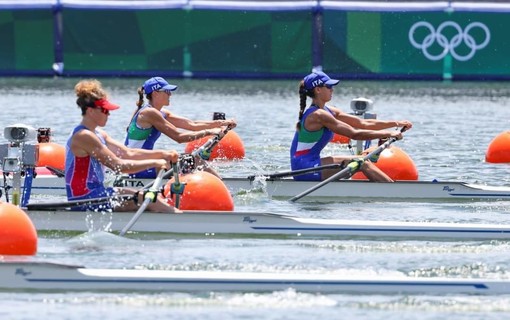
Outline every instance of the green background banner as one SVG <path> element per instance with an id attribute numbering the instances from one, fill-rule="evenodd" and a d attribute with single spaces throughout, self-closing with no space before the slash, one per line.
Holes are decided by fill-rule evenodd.
<path id="1" fill-rule="evenodd" d="M 510 38 L 505 34 L 510 28 L 509 14 L 502 12 L 388 12 L 336 10 L 306 10 L 280 11 L 220 10 L 179 8 L 143 10 L 123 9 L 91 9 L 63 7 L 59 10 L 43 9 L 18 10 L 0 9 L 0 75 L 51 75 L 55 73 L 66 76 L 101 75 L 123 76 L 159 74 L 163 76 L 278 78 L 300 77 L 315 67 L 322 67 L 326 72 L 341 78 L 397 78 L 510 79 Z M 63 69 L 53 69 L 56 62 L 63 64 Z"/>
<path id="2" fill-rule="evenodd" d="M 255 12 L 192 10 L 101 11 L 95 10 L 77 10 L 65 9 L 64 13 L 64 55 L 65 69 L 69 71 L 93 71 L 128 72 L 149 70 L 202 73 L 251 73 L 255 75 L 261 73 L 306 73 L 310 68 L 311 12 Z M 98 24 L 89 24 L 89 21 L 103 21 Z"/>
<path id="3" fill-rule="evenodd" d="M 508 57 L 510 56 L 510 39 L 506 34 L 510 27 L 509 15 L 502 13 L 431 13 L 415 13 L 337 12 L 325 12 L 324 23 L 326 32 L 324 50 L 324 67 L 331 72 L 346 73 L 377 74 L 400 76 L 441 75 L 450 73 L 454 75 L 503 76 L 510 76 L 510 66 Z M 434 39 L 426 51 L 434 58 L 438 58 L 444 51 L 448 51 L 442 59 L 432 60 L 425 55 L 423 50 L 412 45 L 410 38 L 411 27 L 420 21 L 433 28 Z M 426 37 L 432 34 L 431 29 L 423 26 L 414 29 L 413 38 L 419 44 L 424 45 Z M 489 33 L 477 24 L 470 27 L 466 34 L 465 30 L 474 22 L 484 24 Z M 452 55 L 452 51 L 462 59 L 473 56 L 466 60 L 460 60 Z M 475 48 L 487 41 L 485 48 Z M 442 35 L 445 42 L 438 40 Z M 437 32 L 442 24 L 441 32 Z"/>
<path id="4" fill-rule="evenodd" d="M 52 65 L 54 61 L 54 48 L 53 15 L 50 10 L 0 10 L 0 73 L 9 74 L 38 73 L 45 73 L 52 74 Z"/>

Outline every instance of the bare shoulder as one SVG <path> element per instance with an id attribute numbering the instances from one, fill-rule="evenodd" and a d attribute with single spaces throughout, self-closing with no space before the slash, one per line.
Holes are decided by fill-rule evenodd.
<path id="1" fill-rule="evenodd" d="M 89 155 L 93 149 L 102 144 L 99 139 L 93 131 L 87 130 L 81 130 L 74 134 L 72 138 L 70 147 L 75 156 L 82 157 Z"/>
<path id="2" fill-rule="evenodd" d="M 161 111 L 155 108 L 147 108 L 143 110 L 142 110 L 138 118 L 139 120 L 138 124 L 142 126 L 142 127 L 146 127 L 163 120 L 166 118 L 166 114 L 162 109 Z M 162 114 L 162 110 L 165 115 L 164 117 Z"/>
<path id="3" fill-rule="evenodd" d="M 338 108 L 334 106 L 328 105 L 327 107 L 335 117 L 338 116 L 344 115 L 345 113 Z"/>
<path id="4" fill-rule="evenodd" d="M 333 115 L 329 112 L 323 109 L 319 109 L 315 111 L 309 116 L 313 116 L 319 119 L 328 119 L 333 117 Z"/>
<path id="5" fill-rule="evenodd" d="M 76 133 L 73 137 L 73 141 L 80 143 L 93 143 L 96 141 L 100 141 L 95 133 L 95 132 L 88 130 L 80 130 L 80 131 Z M 106 133 L 103 130 L 97 129 L 100 135 L 106 139 L 108 137 Z"/>
<path id="6" fill-rule="evenodd" d="M 140 112 L 141 115 L 146 116 L 161 116 L 161 111 L 163 111 L 164 111 L 163 108 L 160 112 L 160 110 L 150 107 L 152 108 L 146 108 Z"/>

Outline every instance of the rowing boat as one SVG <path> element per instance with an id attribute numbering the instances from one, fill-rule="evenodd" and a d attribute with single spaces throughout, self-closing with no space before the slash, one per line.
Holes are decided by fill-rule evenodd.
<path id="1" fill-rule="evenodd" d="M 374 199 L 384 201 L 406 201 L 410 200 L 445 201 L 476 201 L 499 200 L 510 200 L 510 187 L 498 186 L 490 186 L 460 182 L 448 181 L 399 181 L 392 183 L 376 183 L 358 180 L 344 180 L 340 181 L 333 181 L 314 191 L 302 199 L 325 200 L 347 200 L 354 201 Z M 233 195 L 252 190 L 261 190 L 267 193 L 271 198 L 290 198 L 315 186 L 318 182 L 296 181 L 291 178 L 264 179 L 264 177 L 258 177 L 254 179 L 238 177 L 227 177 L 222 180 Z M 65 195 L 65 186 L 63 178 L 50 175 L 40 175 L 33 179 L 31 194 L 61 195 Z M 144 179 L 121 179 L 123 186 L 132 187 L 139 190 L 154 180 Z"/>
<path id="2" fill-rule="evenodd" d="M 201 292 L 222 291 L 245 292 L 268 292 L 291 289 L 303 292 L 326 293 L 403 294 L 466 294 L 489 295 L 510 293 L 510 280 L 455 278 L 424 278 L 372 276 L 368 277 L 355 277 L 351 275 L 294 273 L 265 273 L 243 272 L 186 271 L 118 269 L 95 269 L 78 266 L 45 262 L 1 262 L 0 267 L 0 290 L 78 291 L 80 290 L 99 291 L 159 292 L 163 291 L 180 292 Z"/>
<path id="3" fill-rule="evenodd" d="M 228 212 L 214 211 L 210 212 L 194 211 L 187 211 L 182 214 L 168 214 L 145 212 L 131 228 L 131 233 L 156 234 L 160 237 L 165 235 L 173 237 L 181 235 L 199 237 L 268 237 L 301 238 L 305 237 L 320 238 L 375 238 L 379 240 L 390 239 L 450 239 L 463 240 L 486 239 L 510 239 L 510 225 L 484 224 L 382 221 L 351 220 L 307 218 L 271 213 L 243 212 Z M 100 213 L 61 211 L 26 211 L 39 232 L 69 231 L 78 232 L 97 231 L 120 232 L 135 214 L 128 212 Z"/>

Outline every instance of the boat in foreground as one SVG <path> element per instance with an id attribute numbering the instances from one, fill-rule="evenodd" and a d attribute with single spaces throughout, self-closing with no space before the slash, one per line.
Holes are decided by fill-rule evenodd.
<path id="1" fill-rule="evenodd" d="M 385 201 L 425 200 L 430 201 L 476 201 L 499 200 L 510 200 L 510 187 L 500 186 L 490 186 L 449 181 L 398 181 L 394 183 L 376 183 L 358 180 L 342 180 L 329 183 L 307 195 L 301 201 L 308 199 L 319 200 L 366 200 L 375 199 Z M 291 178 L 280 178 L 266 179 L 262 177 L 249 178 L 237 177 L 226 177 L 222 180 L 232 194 L 254 190 L 264 191 L 272 198 L 291 198 L 315 186 L 318 182 L 296 181 Z M 64 180 L 54 175 L 39 175 L 32 181 L 31 194 L 38 194 L 66 196 Z M 152 179 L 121 179 L 119 185 L 140 189 L 152 181 Z"/>
<path id="2" fill-rule="evenodd" d="M 291 289 L 303 292 L 326 293 L 401 294 L 466 294 L 489 295 L 510 293 L 510 280 L 453 278 L 448 278 L 374 277 L 355 277 L 351 275 L 292 273 L 276 273 L 193 271 L 144 270 L 126 269 L 91 269 L 79 266 L 42 262 L 0 262 L 0 290 L 77 291 L 81 290 L 94 291 L 141 291 L 159 292 L 163 291 L 182 292 L 199 292 L 222 291 L 245 292 L 268 292 Z"/>
<path id="3" fill-rule="evenodd" d="M 287 215 L 268 213 L 246 212 L 231 212 L 213 211 L 209 212 L 195 211 L 187 211 L 181 214 L 169 214 L 144 212 L 130 229 L 130 233 L 156 234 L 160 237 L 165 235 L 174 237 L 180 235 L 200 237 L 206 236 L 229 237 L 273 237 L 297 238 L 301 237 L 322 238 L 375 238 L 379 240 L 386 239 L 449 239 L 464 240 L 487 239 L 510 239 L 510 225 L 415 222 L 353 220 L 306 218 Z M 134 216 L 133 212 L 122 212 L 106 213 L 66 211 L 26 211 L 39 232 L 69 231 L 80 232 L 97 231 L 120 232 Z"/>

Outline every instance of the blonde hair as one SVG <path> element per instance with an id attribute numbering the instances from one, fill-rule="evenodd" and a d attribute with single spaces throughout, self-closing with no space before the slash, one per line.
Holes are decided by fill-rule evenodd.
<path id="1" fill-rule="evenodd" d="M 102 88 L 101 82 L 95 79 L 91 79 L 87 80 L 82 80 L 77 83 L 74 88 L 77 98 L 76 103 L 82 110 L 82 115 L 84 115 L 87 108 L 90 107 L 95 107 L 94 102 L 100 99 L 107 99 L 108 95 L 106 91 Z"/>

